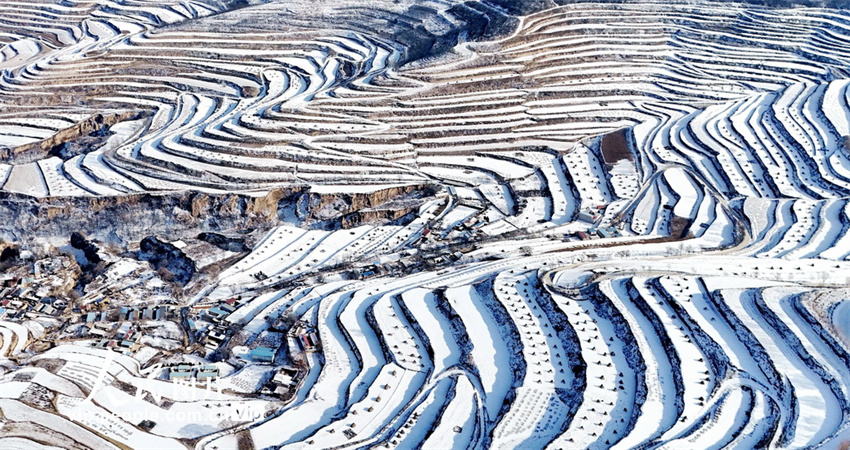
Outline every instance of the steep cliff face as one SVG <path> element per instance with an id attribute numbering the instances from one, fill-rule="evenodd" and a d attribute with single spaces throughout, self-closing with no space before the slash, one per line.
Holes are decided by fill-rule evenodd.
<path id="1" fill-rule="evenodd" d="M 303 191 L 294 202 L 287 202 L 287 206 L 293 208 L 292 212 L 308 226 L 326 229 L 349 228 L 365 223 L 394 221 L 418 209 L 422 199 L 433 196 L 439 189 L 435 186 L 409 185 L 382 189 L 367 193 L 344 193 L 329 195 Z"/>
<path id="2" fill-rule="evenodd" d="M 424 198 L 436 192 L 436 187 L 428 185 L 410 185 L 354 194 L 317 193 L 301 188 L 277 188 L 262 196 L 251 196 L 243 194 L 210 194 L 195 192 L 186 192 L 157 195 L 144 194 L 115 197 L 40 199 L 5 193 L 0 196 L 0 217 L 10 218 L 0 224 L 0 238 L 11 241 L 16 241 L 67 236 L 69 231 L 82 233 L 91 238 L 109 242 L 121 243 L 136 242 L 149 235 L 162 234 L 176 239 L 185 236 L 194 237 L 203 232 L 238 233 L 249 230 L 266 228 L 286 223 L 305 226 L 338 227 L 364 222 L 345 218 L 363 209 L 376 208 L 395 200 Z"/>
<path id="3" fill-rule="evenodd" d="M 129 111 L 124 113 L 110 114 L 96 114 L 72 126 L 59 131 L 49 138 L 29 144 L 8 148 L 0 148 L 0 162 L 14 165 L 34 162 L 52 156 L 57 156 L 64 160 L 69 159 L 79 154 L 87 153 L 102 146 L 110 134 L 109 128 L 119 122 L 142 119 L 148 117 L 149 113 L 145 111 Z"/>

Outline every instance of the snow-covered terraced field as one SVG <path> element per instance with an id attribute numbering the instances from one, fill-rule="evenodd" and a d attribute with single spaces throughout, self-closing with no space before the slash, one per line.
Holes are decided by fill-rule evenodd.
<path id="1" fill-rule="evenodd" d="M 79 2 L 39 6 L 13 3 L 6 6 L 9 25 L 0 95 L 4 108 L 0 122 L 0 143 L 13 149 L 48 138 L 108 105 L 112 111 L 143 111 L 150 116 L 143 131 L 102 150 L 97 161 L 87 158 L 50 165 L 48 188 L 29 190 L 7 182 L 4 190 L 39 196 L 113 195 L 122 192 L 198 189 L 217 191 L 269 189 L 280 184 L 380 185 L 442 180 L 478 185 L 485 179 L 504 184 L 540 166 L 554 195 L 553 217 L 557 224 L 570 216 L 571 201 L 560 198 L 556 174 L 547 175 L 548 161 L 512 163 L 505 151 L 537 152 L 544 147 L 572 154 L 573 146 L 585 138 L 656 120 L 663 109 L 666 123 L 712 102 L 705 114 L 745 115 L 771 101 L 776 91 L 793 84 L 777 101 L 778 110 L 765 116 L 782 129 L 742 130 L 714 126 L 695 117 L 693 134 L 685 141 L 726 147 L 766 132 L 786 154 L 771 168 L 746 163 L 746 150 L 728 149 L 716 159 L 722 164 L 737 158 L 723 182 L 728 189 L 784 192 L 803 182 L 814 196 L 850 175 L 850 160 L 835 152 L 802 173 L 785 173 L 787 163 L 801 164 L 840 139 L 827 129 L 849 126 L 838 112 L 846 102 L 843 86 L 818 87 L 845 72 L 848 28 L 843 13 L 827 10 L 800 10 L 793 34 L 779 13 L 737 6 L 629 5 L 576 4 L 524 16 L 514 34 L 492 44 L 467 46 L 448 64 L 399 66 L 407 47 L 365 30 L 315 30 L 305 26 L 284 34 L 272 31 L 226 32 L 219 25 L 251 16 L 250 8 L 214 15 L 229 8 L 227 2 L 174 1 L 168 3 L 120 2 L 108 6 Z M 468 19 L 448 2 L 434 2 L 409 15 L 433 13 L 446 23 Z M 640 167 L 650 171 L 668 162 L 679 162 L 678 152 L 659 153 L 665 142 Z M 33 108 L 32 97 L 50 98 L 48 111 Z M 786 174 L 774 183 L 756 178 L 780 173 Z M 669 140 L 664 132 L 652 132 L 653 140 Z M 782 50 L 790 40 L 800 51 Z M 211 31 L 196 31 L 207 21 Z M 582 200 L 597 202 L 594 192 Z"/>
<path id="2" fill-rule="evenodd" d="M 850 423 L 850 15 L 845 9 L 772 8 L 730 3 L 592 3 L 428 0 L 415 2 L 169 0 L 32 0 L 0 4 L 0 206 L 44 202 L 51 207 L 24 224 L 33 228 L 61 216 L 63 199 L 100 202 L 135 195 L 245 194 L 220 208 L 222 214 L 249 202 L 243 228 L 232 230 L 212 217 L 192 216 L 207 197 L 196 197 L 188 210 L 156 211 L 183 234 L 167 238 L 182 248 L 201 231 L 247 235 L 250 245 L 228 247 L 227 257 L 180 287 L 169 338 L 152 334 L 124 315 L 111 344 L 94 339 L 82 309 L 67 320 L 17 310 L 43 306 L 30 297 L 0 305 L 0 448 L 457 448 L 668 448 L 836 448 L 847 443 Z M 196 380 L 213 363 L 224 391 L 184 385 L 169 378 Z M 76 325 L 61 342 L 47 342 L 48 329 Z M 281 367 L 297 368 L 291 387 L 280 382 Z M 298 197 L 273 197 L 278 188 L 292 189 Z M 275 227 L 252 220 L 267 211 Z M 155 354 L 174 364 L 148 364 Z"/>
<path id="3" fill-rule="evenodd" d="M 319 320 L 326 359 L 319 380 L 336 392 L 314 387 L 324 401 L 308 400 L 285 408 L 280 415 L 251 430 L 253 442 L 268 444 L 278 439 L 275 423 L 304 422 L 286 442 L 318 448 L 375 442 L 404 447 L 428 440 L 486 447 L 632 447 L 647 443 L 661 447 L 728 445 L 799 447 L 824 442 L 847 426 L 848 353 L 829 326 L 819 321 L 822 297 L 845 285 L 847 272 L 837 274 L 834 263 L 812 260 L 777 261 L 718 255 L 700 259 L 686 256 L 659 262 L 637 244 L 593 256 L 603 261 L 575 264 L 591 255 L 591 249 L 464 265 L 445 271 L 338 284 L 336 295 L 320 300 Z M 628 261 L 617 259 L 626 250 L 645 255 Z M 474 405 L 455 414 L 455 400 Z M 418 431 L 422 420 L 430 420 L 432 432 Z M 449 433 L 448 417 L 461 427 Z M 662 244 L 656 252 L 670 251 L 673 245 Z M 425 413 L 433 408 L 446 411 L 444 415 Z M 329 407 L 337 413 L 319 413 Z"/>

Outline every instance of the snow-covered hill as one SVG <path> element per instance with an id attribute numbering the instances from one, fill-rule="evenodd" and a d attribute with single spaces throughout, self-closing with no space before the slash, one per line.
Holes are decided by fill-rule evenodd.
<path id="1" fill-rule="evenodd" d="M 850 435 L 850 341 L 848 335 L 850 256 L 850 13 L 842 9 L 664 2 L 579 3 L 484 1 L 86 1 L 38 1 L 0 4 L 0 211 L 4 236 L 38 247 L 61 240 L 61 228 L 72 227 L 105 244 L 98 276 L 66 283 L 63 310 L 39 306 L 47 265 L 19 258 L 32 277 L 11 277 L 0 293 L 0 448 L 151 448 L 784 448 L 839 447 Z M 149 236 L 191 272 L 180 274 L 133 259 L 143 238 Z M 219 391 L 183 387 L 174 380 L 217 380 Z"/>

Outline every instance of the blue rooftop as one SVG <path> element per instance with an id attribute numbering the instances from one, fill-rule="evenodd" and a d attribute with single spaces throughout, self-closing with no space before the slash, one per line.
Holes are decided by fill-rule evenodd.
<path id="1" fill-rule="evenodd" d="M 250 355 L 252 359 L 272 361 L 274 357 L 275 349 L 264 347 L 258 347 L 251 350 Z"/>

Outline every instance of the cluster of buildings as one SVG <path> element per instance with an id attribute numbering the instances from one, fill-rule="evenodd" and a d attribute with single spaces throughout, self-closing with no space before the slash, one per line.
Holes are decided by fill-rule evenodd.
<path id="1" fill-rule="evenodd" d="M 84 303 L 89 305 L 116 304 L 133 304 L 141 301 L 150 304 L 175 304 L 173 289 L 161 279 L 157 275 L 146 263 L 121 259 L 112 265 L 104 272 L 96 276 L 86 287 L 86 295 L 83 299 Z"/>
<path id="2" fill-rule="evenodd" d="M 150 320 L 165 320 L 168 318 L 169 308 L 163 305 L 157 306 L 133 307 L 123 307 L 106 310 L 89 311 L 82 315 L 82 319 L 85 323 L 89 324 L 101 321 L 127 321 Z M 90 307 L 88 309 L 95 309 Z M 108 305 L 107 302 L 104 306 Z"/>
<path id="3" fill-rule="evenodd" d="M 598 238 L 604 238 L 621 237 L 621 231 L 614 227 L 590 227 L 586 232 L 582 231 L 563 235 L 565 241 L 574 239 L 581 240 L 588 240 Z"/>
<path id="4" fill-rule="evenodd" d="M 219 369 L 216 365 L 208 364 L 195 365 L 193 364 L 179 364 L 177 365 L 168 367 L 168 378 L 171 382 L 176 380 L 187 381 L 193 379 L 200 381 L 208 381 L 219 377 Z"/>
<path id="5" fill-rule="evenodd" d="M 404 273 L 408 273 L 413 270 L 421 267 L 423 264 L 421 260 L 413 258 L 404 258 L 396 261 L 391 261 L 383 263 L 377 263 L 369 265 L 359 269 L 358 278 L 362 278 L 383 275 L 396 275 Z"/>
<path id="6" fill-rule="evenodd" d="M 267 395 L 276 395 L 285 400 L 293 396 L 301 379 L 303 378 L 304 372 L 294 368 L 288 367 L 281 367 L 260 392 Z"/>
<path id="7" fill-rule="evenodd" d="M 80 323 L 83 325 L 76 329 L 73 337 L 84 338 L 96 338 L 91 345 L 96 348 L 109 349 L 131 356 L 143 346 L 137 342 L 143 337 L 143 329 L 146 325 L 138 321 L 167 321 L 171 313 L 170 307 L 160 305 L 152 307 L 123 307 L 100 311 L 90 311 L 80 315 Z"/>
<path id="8" fill-rule="evenodd" d="M 137 328 L 128 322 L 125 322 L 116 328 L 115 324 L 106 322 L 90 323 L 83 330 L 87 329 L 89 334 L 100 337 L 91 345 L 96 348 L 108 349 L 128 355 L 130 355 L 141 347 L 136 342 L 140 334 Z"/>
<path id="9" fill-rule="evenodd" d="M 236 310 L 238 299 L 232 298 L 213 306 L 207 305 L 202 305 L 195 307 L 202 311 L 201 317 L 212 323 L 212 325 L 203 329 L 198 329 L 194 320 L 189 320 L 190 331 L 195 333 L 203 341 L 205 349 L 211 352 L 215 351 L 220 348 L 233 333 L 229 323 L 226 322 L 227 317 Z"/>
<path id="10" fill-rule="evenodd" d="M 428 262 L 434 265 L 440 265 L 457 261 L 463 256 L 463 252 L 458 251 L 450 253 L 448 252 L 427 259 Z"/>
<path id="11" fill-rule="evenodd" d="M 234 303 L 231 303 L 234 299 L 231 299 L 226 302 L 223 302 L 217 305 L 206 310 L 206 314 L 213 323 L 219 323 L 228 317 L 232 313 L 236 310 Z"/>
<path id="12" fill-rule="evenodd" d="M 293 395 L 300 379 L 306 372 L 302 366 L 304 354 L 321 351 L 321 344 L 317 328 L 307 321 L 300 320 L 291 325 L 285 317 L 267 318 L 268 329 L 258 332 L 247 333 L 238 325 L 244 317 L 237 310 L 241 307 L 247 307 L 241 298 L 231 298 L 226 300 L 211 303 L 195 305 L 193 314 L 187 320 L 189 327 L 208 352 L 215 352 L 232 347 L 232 355 L 228 352 L 223 352 L 222 356 L 235 365 L 255 364 L 268 365 L 280 360 L 280 352 L 287 351 L 293 357 L 291 366 L 278 368 L 274 376 L 268 380 L 261 390 L 263 394 L 285 397 Z M 189 379 L 205 380 L 211 377 L 211 372 L 215 366 L 192 366 L 185 363 L 169 367 L 168 377 L 170 380 Z"/>
<path id="13" fill-rule="evenodd" d="M 92 347 L 103 349 L 112 349 L 112 350 L 129 356 L 141 346 L 132 340 L 114 339 L 97 339 L 92 345 Z"/>
<path id="14" fill-rule="evenodd" d="M 601 219 L 607 206 L 605 205 L 599 205 L 592 208 L 586 208 L 582 210 L 578 213 L 578 221 L 594 224 Z"/>
<path id="15" fill-rule="evenodd" d="M 56 316 L 61 314 L 68 306 L 66 301 L 58 299 L 51 295 L 54 291 L 63 291 L 70 288 L 69 282 L 63 276 L 44 270 L 44 265 L 39 261 L 35 265 L 43 268 L 31 276 L 21 276 L 13 272 L 0 275 L 0 319 L 12 321 L 20 321 L 33 318 L 39 315 L 44 316 Z M 49 267 L 57 266 L 60 275 L 63 268 L 68 269 L 68 267 L 63 266 L 61 258 L 47 260 Z"/>
<path id="16" fill-rule="evenodd" d="M 168 307 L 160 305 L 161 306 L 148 306 L 140 308 L 128 307 L 122 307 L 120 311 L 122 320 L 132 321 L 137 320 L 162 320 L 167 318 Z"/>
<path id="17" fill-rule="evenodd" d="M 489 217 L 486 215 L 479 217 L 481 213 L 487 209 L 481 205 L 473 208 L 478 209 L 479 213 L 475 213 L 467 220 L 453 227 L 452 229 L 461 233 L 460 237 L 470 239 L 477 233 L 481 233 L 481 228 L 489 223 Z"/>
<path id="18" fill-rule="evenodd" d="M 303 352 L 312 352 L 319 351 L 321 346 L 319 338 L 316 329 L 304 321 L 297 321 L 287 334 L 289 342 L 289 347 L 293 352 L 297 350 Z"/>

